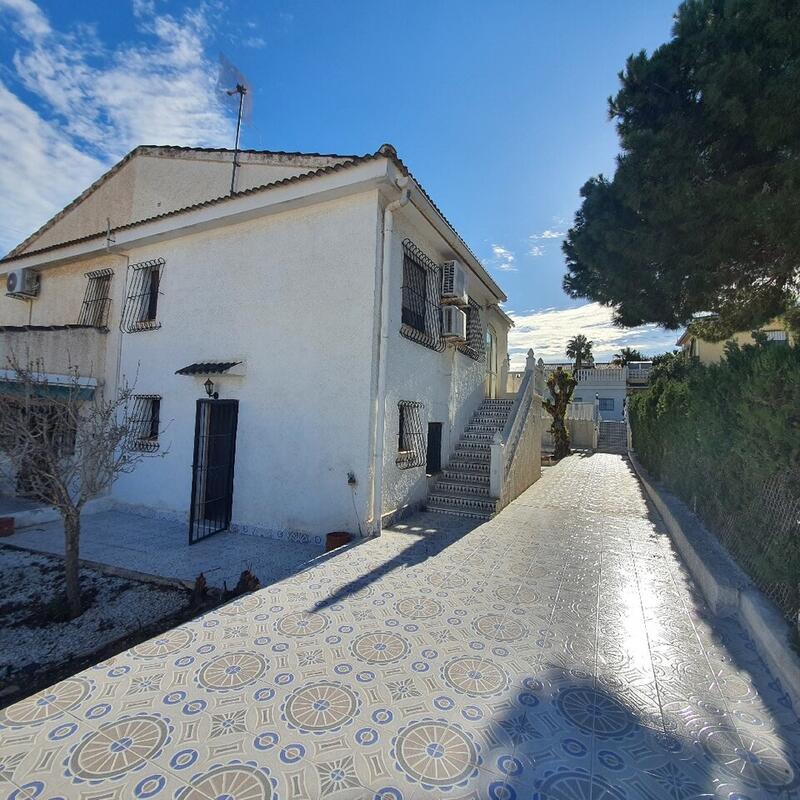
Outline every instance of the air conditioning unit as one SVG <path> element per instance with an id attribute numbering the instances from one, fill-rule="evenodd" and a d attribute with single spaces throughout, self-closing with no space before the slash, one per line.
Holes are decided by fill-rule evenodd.
<path id="1" fill-rule="evenodd" d="M 463 306 L 468 305 L 468 297 L 467 274 L 463 265 L 457 260 L 446 261 L 442 265 L 442 294 L 441 299 L 443 304 L 451 304 Z"/>
<path id="2" fill-rule="evenodd" d="M 449 340 L 453 340 L 466 341 L 467 318 L 465 312 L 456 306 L 452 305 L 442 307 L 442 338 Z"/>
<path id="3" fill-rule="evenodd" d="M 7 276 L 6 285 L 6 294 L 10 296 L 21 297 L 34 297 L 38 295 L 40 283 L 38 273 L 30 268 L 21 268 L 10 271 Z"/>

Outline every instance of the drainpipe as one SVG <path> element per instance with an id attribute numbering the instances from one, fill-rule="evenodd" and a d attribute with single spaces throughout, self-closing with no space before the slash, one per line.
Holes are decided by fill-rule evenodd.
<path id="1" fill-rule="evenodd" d="M 380 535 L 382 508 L 382 480 L 385 432 L 386 355 L 389 333 L 389 322 L 390 282 L 388 277 L 390 260 L 392 224 L 394 212 L 408 203 L 410 198 L 409 179 L 407 175 L 395 179 L 395 184 L 401 191 L 401 196 L 385 207 L 383 216 L 381 262 L 379 271 L 380 293 L 380 303 L 378 312 L 380 332 L 377 351 L 378 374 L 373 409 L 374 426 L 372 433 L 372 449 L 373 467 L 371 479 L 370 508 L 370 522 L 372 535 Z"/>

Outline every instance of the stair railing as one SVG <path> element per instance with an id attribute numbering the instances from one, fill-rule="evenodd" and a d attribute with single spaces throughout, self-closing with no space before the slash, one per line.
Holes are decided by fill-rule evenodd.
<path id="1" fill-rule="evenodd" d="M 540 359 L 537 365 L 533 350 L 528 350 L 525 371 L 504 429 L 495 433 L 490 449 L 490 496 L 498 501 L 498 510 L 516 497 L 539 477 L 541 468 L 541 411 L 542 395 L 536 390 L 544 385 L 544 366 Z"/>

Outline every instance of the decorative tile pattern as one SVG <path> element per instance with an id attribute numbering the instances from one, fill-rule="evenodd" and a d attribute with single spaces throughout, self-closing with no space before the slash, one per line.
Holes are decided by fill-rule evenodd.
<path id="1" fill-rule="evenodd" d="M 712 618 L 662 529 L 650 516 L 636 480 L 620 455 L 598 454 L 564 460 L 495 518 L 484 524 L 451 516 L 422 513 L 397 524 L 377 539 L 314 560 L 265 588 L 131 649 L 0 712 L 0 797 L 27 798 L 198 800 L 343 800 L 449 798 L 456 800 L 723 800 L 800 799 L 800 720 L 736 622 Z"/>

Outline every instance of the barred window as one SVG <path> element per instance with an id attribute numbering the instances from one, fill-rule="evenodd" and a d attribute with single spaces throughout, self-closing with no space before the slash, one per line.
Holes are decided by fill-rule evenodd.
<path id="1" fill-rule="evenodd" d="M 485 361 L 485 356 L 484 331 L 480 305 L 470 297 L 469 304 L 465 310 L 467 318 L 466 333 L 466 343 L 458 345 L 458 350 L 464 354 L 477 361 Z"/>
<path id="2" fill-rule="evenodd" d="M 788 332 L 784 329 L 770 329 L 764 331 L 768 341 L 777 342 L 783 344 L 788 344 Z"/>
<path id="3" fill-rule="evenodd" d="M 411 401 L 399 401 L 398 406 L 399 415 L 398 432 L 398 454 L 395 463 L 402 469 L 424 466 L 426 461 L 426 445 L 421 416 L 422 403 Z"/>
<path id="4" fill-rule="evenodd" d="M 104 269 L 85 273 L 88 280 L 77 324 L 102 328 L 106 328 L 110 303 L 110 289 L 113 270 L 109 269 Z"/>
<path id="5" fill-rule="evenodd" d="M 150 451 L 156 451 L 159 447 L 160 405 L 162 397 L 158 395 L 133 395 L 133 407 L 128 419 L 130 432 L 132 449 Z"/>
<path id="6" fill-rule="evenodd" d="M 128 333 L 159 328 L 160 324 L 157 320 L 158 299 L 160 292 L 162 271 L 165 263 L 163 258 L 153 260 L 131 265 L 131 279 L 120 325 L 121 331 Z"/>
<path id="7" fill-rule="evenodd" d="M 444 341 L 441 336 L 440 289 L 440 270 L 437 264 L 423 253 L 411 240 L 407 239 L 403 241 L 403 270 L 401 332 L 403 336 L 432 349 L 439 351 L 444 350 Z"/>

